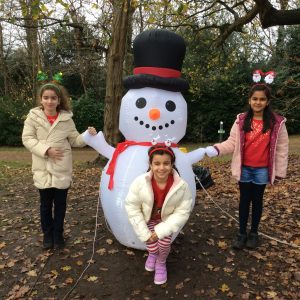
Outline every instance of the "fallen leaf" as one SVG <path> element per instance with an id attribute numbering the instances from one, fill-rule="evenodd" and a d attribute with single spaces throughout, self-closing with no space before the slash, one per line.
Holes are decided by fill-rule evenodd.
<path id="1" fill-rule="evenodd" d="M 99 249 L 95 252 L 102 256 L 103 255 L 106 253 L 106 249 L 104 248 L 100 248 L 102 249 Z"/>
<path id="2" fill-rule="evenodd" d="M 292 242 L 292 243 L 296 245 L 300 246 L 300 238 L 296 239 Z M 1 243 L 0 245 L 0 250 L 1 248 Z"/>
<path id="3" fill-rule="evenodd" d="M 88 277 L 87 281 L 91 282 L 95 282 L 98 278 L 97 276 L 91 276 L 89 277 Z"/>
<path id="4" fill-rule="evenodd" d="M 218 243 L 218 247 L 223 250 L 226 250 L 228 247 L 227 243 L 224 241 L 219 241 Z"/>
<path id="5" fill-rule="evenodd" d="M 51 274 L 54 276 L 52 276 L 54 279 L 58 277 L 59 273 L 55 270 L 51 270 Z"/>
<path id="6" fill-rule="evenodd" d="M 142 292 L 139 290 L 134 290 L 131 294 L 132 296 L 137 295 L 138 295 Z"/>
<path id="7" fill-rule="evenodd" d="M 110 245 L 113 244 L 113 240 L 109 239 L 108 240 L 107 238 L 106 243 Z"/>
<path id="8" fill-rule="evenodd" d="M 72 269 L 71 266 L 65 266 L 60 268 L 64 271 L 68 271 Z"/>
<path id="9" fill-rule="evenodd" d="M 110 250 L 107 252 L 110 254 L 114 254 L 120 252 L 118 250 L 114 249 Z"/>
<path id="10" fill-rule="evenodd" d="M 52 290 L 56 290 L 57 288 L 57 286 L 55 285 L 51 285 L 49 286 Z"/>
<path id="11" fill-rule="evenodd" d="M 178 289 L 182 289 L 184 287 L 184 283 L 183 282 L 179 282 L 181 283 L 176 284 L 175 288 Z"/>
<path id="12" fill-rule="evenodd" d="M 12 267 L 14 266 L 16 261 L 15 260 L 11 260 L 11 261 L 7 263 L 7 267 L 11 268 Z"/>
<path id="13" fill-rule="evenodd" d="M 35 277 L 37 276 L 37 274 L 36 270 L 32 270 L 26 273 L 28 276 Z"/>
<path id="14" fill-rule="evenodd" d="M 223 284 L 222 285 L 219 289 L 223 292 L 227 292 L 231 289 L 227 286 L 229 285 Z"/>
<path id="15" fill-rule="evenodd" d="M 277 295 L 278 294 L 274 291 L 269 291 L 267 292 L 267 296 L 270 300 L 270 298 L 275 298 Z"/>
<path id="16" fill-rule="evenodd" d="M 68 277 L 65 281 L 66 284 L 72 284 L 74 280 L 72 279 L 74 278 Z"/>

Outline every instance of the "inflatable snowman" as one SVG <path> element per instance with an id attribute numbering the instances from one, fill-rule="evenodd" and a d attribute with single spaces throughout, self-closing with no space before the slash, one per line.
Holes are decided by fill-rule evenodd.
<path id="1" fill-rule="evenodd" d="M 125 210 L 124 203 L 130 185 L 135 178 L 148 170 L 148 148 L 157 143 L 162 143 L 172 147 L 176 157 L 175 165 L 181 176 L 189 185 L 194 199 L 196 194 L 195 182 L 192 164 L 202 159 L 205 154 L 205 149 L 201 148 L 188 153 L 184 153 L 180 151 L 177 144 L 185 135 L 187 123 L 187 104 L 181 93 L 189 88 L 187 81 L 181 78 L 181 69 L 186 47 L 183 38 L 172 32 L 165 30 L 148 30 L 138 35 L 133 42 L 134 62 L 134 75 L 125 78 L 124 85 L 128 90 L 122 99 L 120 110 L 119 129 L 127 141 L 118 144 L 116 148 L 112 147 L 106 141 L 101 131 L 95 136 L 90 136 L 87 131 L 84 135 L 85 142 L 110 160 L 103 170 L 100 185 L 100 197 L 105 217 L 116 239 L 122 244 L 129 247 L 140 249 L 146 249 L 145 244 L 138 239 L 130 224 Z M 178 232 L 173 236 L 173 240 L 177 236 Z"/>

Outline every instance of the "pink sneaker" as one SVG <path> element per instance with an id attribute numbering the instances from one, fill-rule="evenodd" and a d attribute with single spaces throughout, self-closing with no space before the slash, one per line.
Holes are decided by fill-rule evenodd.
<path id="1" fill-rule="evenodd" d="M 159 285 L 163 284 L 167 282 L 167 272 L 166 263 L 162 263 L 156 262 L 155 266 L 155 270 L 154 283 L 158 285 Z"/>
<path id="2" fill-rule="evenodd" d="M 153 254 L 149 254 L 145 264 L 145 270 L 146 270 L 151 272 L 155 270 L 155 265 L 157 257 L 157 255 Z"/>

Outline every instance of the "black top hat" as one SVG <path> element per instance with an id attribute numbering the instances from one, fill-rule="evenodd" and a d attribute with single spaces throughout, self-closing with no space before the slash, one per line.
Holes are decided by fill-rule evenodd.
<path id="1" fill-rule="evenodd" d="M 184 91 L 188 90 L 189 86 L 188 82 L 180 77 L 182 65 L 186 49 L 185 43 L 182 37 L 170 31 L 163 29 L 146 30 L 138 35 L 133 42 L 134 66 L 134 75 L 126 77 L 123 81 L 125 88 L 130 89 L 136 89 L 146 87 L 152 87 L 172 91 Z"/>

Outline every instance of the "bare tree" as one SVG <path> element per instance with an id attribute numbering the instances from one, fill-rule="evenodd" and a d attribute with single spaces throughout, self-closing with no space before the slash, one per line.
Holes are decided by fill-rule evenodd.
<path id="1" fill-rule="evenodd" d="M 119 141 L 120 137 L 119 128 L 118 130 L 119 111 L 123 90 L 123 66 L 126 48 L 130 16 L 133 12 L 133 7 L 130 0 L 113 0 L 113 21 L 112 38 L 107 57 L 107 69 L 106 92 L 105 100 L 104 123 L 104 133 L 107 139 L 110 143 L 116 145 Z"/>

